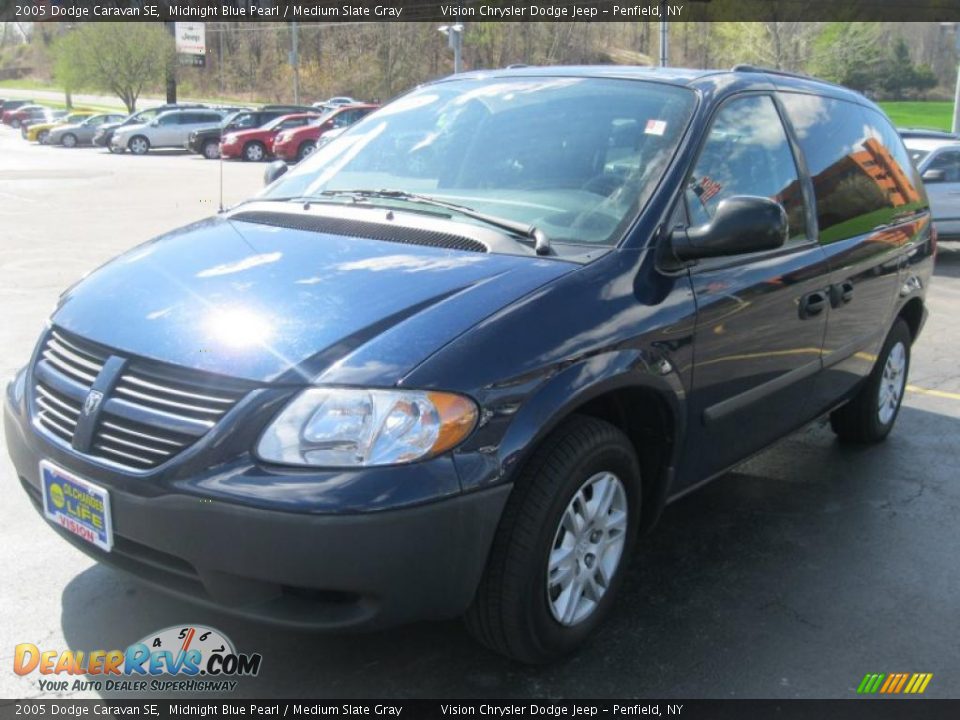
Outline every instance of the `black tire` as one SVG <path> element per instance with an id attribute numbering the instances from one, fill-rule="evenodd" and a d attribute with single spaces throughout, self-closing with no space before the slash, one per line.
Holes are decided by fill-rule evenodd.
<path id="1" fill-rule="evenodd" d="M 912 335 L 904 319 L 898 319 L 894 324 L 884 343 L 871 373 L 855 396 L 847 403 L 830 414 L 831 427 L 841 441 L 860 444 L 871 444 L 883 441 L 891 431 L 898 416 L 909 372 Z M 903 356 L 902 378 L 896 379 L 900 387 L 899 395 L 885 405 L 892 411 L 888 418 L 881 417 L 881 387 L 886 382 L 890 388 L 888 360 L 892 362 L 898 357 L 898 347 L 902 348 Z"/>
<path id="2" fill-rule="evenodd" d="M 202 147 L 202 154 L 206 159 L 213 160 L 219 159 L 220 155 L 219 141 L 215 140 L 207 140 Z"/>
<path id="3" fill-rule="evenodd" d="M 128 142 L 127 148 L 133 155 L 144 155 L 148 153 L 150 148 L 150 141 L 144 136 L 137 135 L 130 138 Z"/>
<path id="4" fill-rule="evenodd" d="M 62 136 L 61 140 L 61 144 L 65 147 L 70 148 L 75 148 L 78 144 L 76 136 L 72 133 L 67 133 Z"/>
<path id="5" fill-rule="evenodd" d="M 525 663 L 543 663 L 563 657 L 585 642 L 611 608 L 636 539 L 640 515 L 641 486 L 639 464 L 630 440 L 616 427 L 596 418 L 575 415 L 564 421 L 537 449 L 520 473 L 500 522 L 479 588 L 465 618 L 468 630 L 483 646 Z M 607 471 L 621 479 L 626 498 L 626 529 L 622 553 L 598 602 L 586 617 L 572 625 L 562 624 L 554 615 L 548 598 L 547 565 L 557 538 L 560 521 L 573 499 L 587 480 Z M 576 576 L 590 571 L 576 560 Z"/>
<path id="6" fill-rule="evenodd" d="M 243 160 L 249 162 L 260 162 L 266 159 L 267 155 L 266 148 L 261 142 L 256 141 L 252 141 L 243 146 L 242 156 Z"/>
<path id="7" fill-rule="evenodd" d="M 306 141 L 299 146 L 297 157 L 298 161 L 301 161 L 314 152 L 316 148 L 316 143 L 312 141 Z"/>

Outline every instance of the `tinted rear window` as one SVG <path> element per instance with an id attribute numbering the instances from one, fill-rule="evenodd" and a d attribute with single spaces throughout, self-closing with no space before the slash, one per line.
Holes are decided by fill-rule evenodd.
<path id="1" fill-rule="evenodd" d="M 781 93 L 789 119 L 795 128 L 813 180 L 821 242 L 828 243 L 867 233 L 878 227 L 895 223 L 926 204 L 912 163 L 899 137 L 884 117 L 872 109 L 844 101 L 810 95 Z"/>

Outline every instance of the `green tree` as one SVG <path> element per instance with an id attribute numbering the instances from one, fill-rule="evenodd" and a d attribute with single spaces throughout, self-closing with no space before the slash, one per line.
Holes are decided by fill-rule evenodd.
<path id="1" fill-rule="evenodd" d="M 70 93 L 80 88 L 107 91 L 118 96 L 131 113 L 135 111 L 138 98 L 145 87 L 156 86 L 163 80 L 168 69 L 172 69 L 175 58 L 173 39 L 160 24 L 142 23 L 98 23 L 85 23 L 58 40 L 55 52 L 55 75 Z"/>
<path id="2" fill-rule="evenodd" d="M 838 83 L 859 91 L 867 91 L 875 89 L 878 79 L 878 70 L 883 60 L 882 45 L 878 23 L 858 22 L 849 23 L 835 22 L 826 24 L 814 42 L 811 69 L 815 75 Z"/>

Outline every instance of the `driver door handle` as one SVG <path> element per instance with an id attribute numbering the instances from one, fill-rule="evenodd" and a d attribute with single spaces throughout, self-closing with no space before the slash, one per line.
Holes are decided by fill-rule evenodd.
<path id="1" fill-rule="evenodd" d="M 826 307 L 828 300 L 827 292 L 822 290 L 816 290 L 805 295 L 801 298 L 799 308 L 799 315 L 801 319 L 812 317 L 820 314 Z"/>

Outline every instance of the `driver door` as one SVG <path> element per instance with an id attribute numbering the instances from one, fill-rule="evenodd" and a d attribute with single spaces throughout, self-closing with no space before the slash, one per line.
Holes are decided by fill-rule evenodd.
<path id="1" fill-rule="evenodd" d="M 784 205 L 790 224 L 788 241 L 781 249 L 699 261 L 690 271 L 697 307 L 688 446 L 689 463 L 684 484 L 716 474 L 808 421 L 811 404 L 808 400 L 821 365 L 821 354 L 829 307 L 827 291 L 829 279 L 825 255 L 817 243 L 809 201 L 812 191 L 798 170 L 797 153 L 786 131 L 776 104 L 771 95 L 757 94 L 731 98 L 717 112 L 686 185 L 685 209 L 690 227 L 708 223 L 722 199 L 744 195 L 768 197 Z"/>

